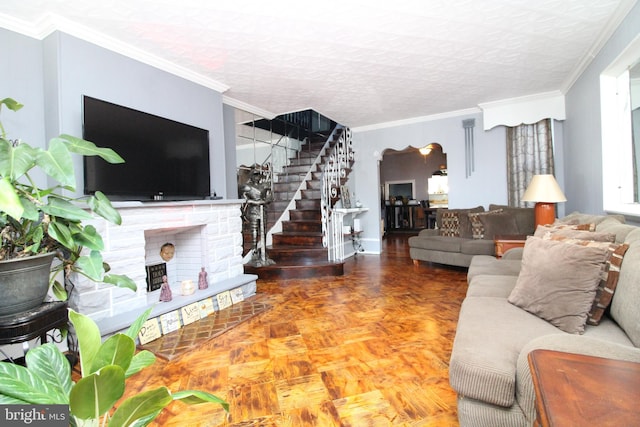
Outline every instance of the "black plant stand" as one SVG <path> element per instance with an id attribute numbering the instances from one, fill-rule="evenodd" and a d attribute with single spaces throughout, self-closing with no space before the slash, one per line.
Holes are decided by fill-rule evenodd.
<path id="1" fill-rule="evenodd" d="M 25 355 L 29 348 L 29 341 L 40 336 L 41 343 L 47 342 L 47 332 L 56 329 L 66 328 L 68 323 L 68 317 L 67 302 L 46 302 L 33 309 L 9 315 L 0 316 L 0 345 L 22 343 Z"/>

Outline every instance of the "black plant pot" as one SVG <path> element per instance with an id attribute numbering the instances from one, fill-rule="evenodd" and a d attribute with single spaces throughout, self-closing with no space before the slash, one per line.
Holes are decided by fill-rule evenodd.
<path id="1" fill-rule="evenodd" d="M 4 261 L 0 261 L 0 316 L 13 314 L 28 310 L 37 307 L 42 304 L 47 294 L 49 285 L 49 278 L 54 252 L 30 257 Z"/>

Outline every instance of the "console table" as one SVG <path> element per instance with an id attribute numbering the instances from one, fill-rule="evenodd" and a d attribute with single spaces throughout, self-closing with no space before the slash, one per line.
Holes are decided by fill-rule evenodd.
<path id="1" fill-rule="evenodd" d="M 527 356 L 535 390 L 537 419 L 534 425 L 539 427 L 606 426 L 626 426 L 637 425 L 640 415 L 640 363 L 636 363 L 548 350 L 534 350 Z"/>
<path id="2" fill-rule="evenodd" d="M 351 237 L 356 253 L 361 249 L 360 230 L 354 230 L 347 233 L 344 232 L 344 220 L 345 216 L 350 215 L 353 219 L 360 214 L 368 211 L 368 208 L 352 208 L 346 209 L 342 208 L 332 209 L 333 218 L 331 220 L 331 242 L 329 246 L 329 256 L 331 261 L 336 261 L 341 262 L 345 259 L 344 246 L 344 236 L 346 235 Z"/>
<path id="3" fill-rule="evenodd" d="M 46 302 L 33 309 L 22 312 L 4 316 L 0 316 L 0 345 L 22 343 L 25 354 L 29 348 L 28 341 L 40 336 L 42 344 L 47 341 L 47 333 L 54 329 L 62 329 L 67 327 L 68 317 L 67 302 Z"/>

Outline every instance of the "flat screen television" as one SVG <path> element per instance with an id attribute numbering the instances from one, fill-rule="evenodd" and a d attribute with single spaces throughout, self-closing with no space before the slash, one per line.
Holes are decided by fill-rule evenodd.
<path id="1" fill-rule="evenodd" d="M 180 200 L 203 199 L 210 196 L 210 176 L 209 131 L 203 129 L 87 96 L 83 96 L 83 138 L 92 142 L 99 146 L 113 148 L 126 162 L 122 164 L 111 164 L 98 157 L 84 157 L 84 193 L 89 194 L 101 191 L 114 200 Z"/>

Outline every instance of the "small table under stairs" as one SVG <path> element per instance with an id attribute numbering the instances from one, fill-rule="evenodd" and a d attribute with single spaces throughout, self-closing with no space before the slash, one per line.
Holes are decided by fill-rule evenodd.
<path id="1" fill-rule="evenodd" d="M 368 211 L 368 208 L 350 208 L 348 209 L 342 208 L 333 209 L 332 213 L 333 217 L 331 221 L 332 226 L 330 231 L 331 233 L 331 240 L 329 250 L 329 256 L 332 257 L 331 261 L 343 261 L 345 257 L 344 248 L 344 241 L 345 235 L 350 236 L 354 245 L 354 249 L 357 253 L 361 248 L 361 243 L 360 238 L 361 230 L 350 230 L 348 234 L 344 232 L 344 219 L 348 214 L 353 219 L 360 214 Z"/>

